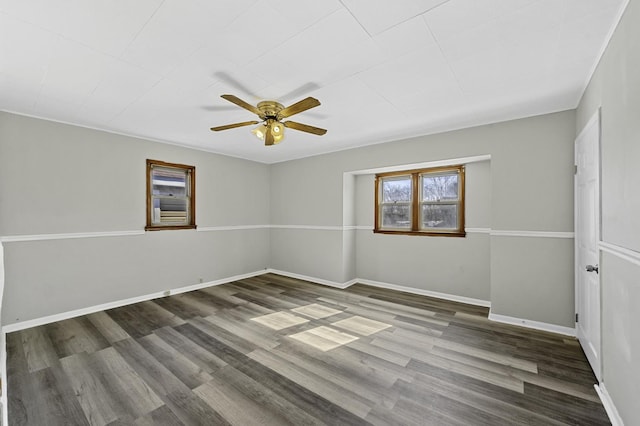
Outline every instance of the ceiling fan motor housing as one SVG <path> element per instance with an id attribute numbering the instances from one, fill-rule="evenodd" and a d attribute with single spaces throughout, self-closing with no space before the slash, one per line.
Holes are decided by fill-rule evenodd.
<path id="1" fill-rule="evenodd" d="M 280 111 L 284 109 L 283 105 L 275 101 L 266 100 L 268 101 L 263 101 L 257 104 L 257 107 L 260 111 L 265 119 L 269 118 L 277 120 L 277 116 Z"/>

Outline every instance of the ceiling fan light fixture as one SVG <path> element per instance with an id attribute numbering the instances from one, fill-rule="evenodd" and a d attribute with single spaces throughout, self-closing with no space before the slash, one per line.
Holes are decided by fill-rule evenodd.
<path id="1" fill-rule="evenodd" d="M 274 145 L 280 142 L 284 137 L 284 126 L 282 123 L 278 122 L 273 122 L 271 125 L 271 133 L 273 137 L 274 141 Z"/>
<path id="2" fill-rule="evenodd" d="M 259 139 L 264 142 L 265 138 L 266 131 L 266 127 L 264 124 L 260 124 L 259 126 L 252 130 L 252 133 Z"/>
<path id="3" fill-rule="evenodd" d="M 267 132 L 270 131 L 273 140 L 273 144 L 278 144 L 283 140 L 284 136 L 284 126 L 282 123 L 274 121 L 267 121 L 267 124 L 261 124 L 251 131 L 259 139 L 264 142 L 265 142 Z"/>
<path id="4" fill-rule="evenodd" d="M 284 130 L 284 127 L 282 123 L 275 121 L 273 121 L 271 126 L 272 134 L 275 136 L 281 134 L 283 134 Z"/>

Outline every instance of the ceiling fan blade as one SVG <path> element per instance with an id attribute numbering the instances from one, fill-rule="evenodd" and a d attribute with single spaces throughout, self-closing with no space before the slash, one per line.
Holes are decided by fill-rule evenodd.
<path id="1" fill-rule="evenodd" d="M 222 98 L 239 106 L 263 118 L 262 115 L 261 111 L 256 107 L 252 105 L 233 95 L 225 94 L 226 95 L 221 95 Z"/>
<path id="2" fill-rule="evenodd" d="M 322 135 L 326 134 L 327 130 L 320 128 L 300 123 L 291 121 L 287 121 L 282 123 L 285 127 L 301 131 L 318 135 Z"/>
<path id="3" fill-rule="evenodd" d="M 320 102 L 316 99 L 312 97 L 308 97 L 290 106 L 285 108 L 278 113 L 277 116 L 279 120 L 307 110 L 315 107 L 320 105 Z"/>
<path id="4" fill-rule="evenodd" d="M 235 128 L 240 127 L 257 124 L 261 122 L 257 121 L 246 121 L 248 122 L 243 122 L 225 125 L 211 128 L 212 131 L 220 131 Z"/>
<path id="5" fill-rule="evenodd" d="M 270 122 L 266 124 L 265 139 L 265 146 L 269 146 L 274 145 L 275 141 L 272 132 L 272 125 Z"/>

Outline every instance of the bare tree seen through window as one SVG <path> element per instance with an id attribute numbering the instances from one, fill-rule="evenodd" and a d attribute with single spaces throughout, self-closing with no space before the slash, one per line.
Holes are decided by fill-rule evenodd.
<path id="1" fill-rule="evenodd" d="M 385 227 L 401 229 L 405 228 L 410 230 L 411 226 L 411 210 L 412 184 L 411 175 L 402 177 L 384 180 L 382 186 L 382 226 Z"/>
<path id="2" fill-rule="evenodd" d="M 422 227 L 427 228 L 456 228 L 458 225 L 457 208 L 458 194 L 458 174 L 445 174 L 447 175 L 426 176 L 422 175 Z"/>
<path id="3" fill-rule="evenodd" d="M 464 165 L 455 165 L 422 169 L 410 170 L 377 174 L 375 182 L 376 195 L 374 232 L 392 234 L 446 236 L 464 237 L 464 202 L 465 170 Z"/>

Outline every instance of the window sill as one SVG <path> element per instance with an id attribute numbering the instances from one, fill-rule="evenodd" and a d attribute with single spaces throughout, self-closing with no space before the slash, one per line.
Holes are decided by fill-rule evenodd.
<path id="1" fill-rule="evenodd" d="M 145 231 L 149 231 L 170 230 L 180 230 L 191 229 L 195 229 L 198 227 L 195 225 L 174 225 L 176 226 L 168 225 L 160 225 L 158 226 L 145 226 Z"/>
<path id="2" fill-rule="evenodd" d="M 422 231 L 406 231 L 386 230 L 374 229 L 373 232 L 379 234 L 400 235 L 423 236 L 446 237 L 466 237 L 466 232 L 459 232 L 455 231 L 451 232 L 444 232 Z"/>

